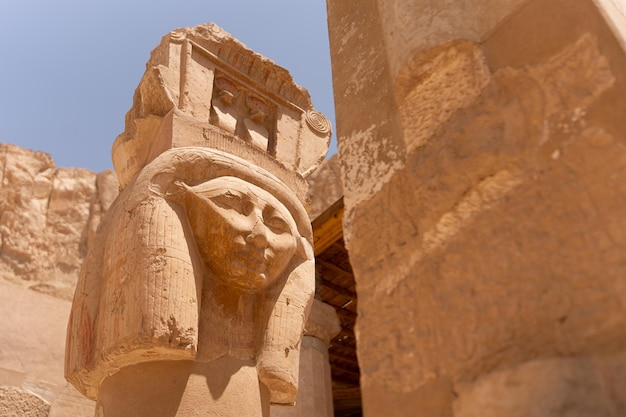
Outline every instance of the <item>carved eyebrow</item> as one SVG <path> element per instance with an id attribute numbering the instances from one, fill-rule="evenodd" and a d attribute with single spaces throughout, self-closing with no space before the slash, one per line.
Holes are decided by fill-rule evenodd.
<path id="1" fill-rule="evenodd" d="M 210 200 L 219 206 L 228 209 L 232 209 L 244 214 L 248 205 L 248 201 L 245 196 L 237 192 L 232 192 L 231 190 L 227 190 L 224 192 L 222 192 L 209 197 Z"/>

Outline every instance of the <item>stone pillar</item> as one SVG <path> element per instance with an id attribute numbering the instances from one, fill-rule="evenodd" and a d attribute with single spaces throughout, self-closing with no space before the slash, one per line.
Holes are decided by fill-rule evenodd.
<path id="1" fill-rule="evenodd" d="M 152 53 L 126 118 L 126 129 L 113 144 L 113 163 L 122 190 L 99 227 L 81 271 L 68 326 L 65 372 L 68 380 L 85 395 L 97 401 L 97 417 L 175 416 L 268 417 L 270 404 L 291 404 L 296 400 L 301 339 L 315 288 L 311 224 L 306 210 L 307 176 L 323 161 L 332 132 L 328 120 L 313 109 L 308 92 L 295 84 L 286 70 L 250 50 L 214 24 L 172 31 Z"/>
<path id="2" fill-rule="evenodd" d="M 254 361 L 244 361 L 226 356 L 207 363 L 195 361 L 164 361 L 140 363 L 122 368 L 120 371 L 105 379 L 100 387 L 97 405 L 96 416 L 125 416 L 132 417 L 177 416 L 236 417 L 242 416 L 257 417 L 269 417 L 269 393 L 266 387 L 260 384 Z"/>
<path id="3" fill-rule="evenodd" d="M 275 406 L 271 408 L 271 417 L 333 417 L 332 379 L 328 355 L 328 349 L 332 338 L 338 334 L 341 329 L 339 320 L 333 307 L 318 300 L 314 300 L 310 315 L 305 325 L 305 331 L 301 346 L 300 359 L 299 389 L 294 407 Z"/>
<path id="4" fill-rule="evenodd" d="M 626 346 L 626 284 L 626 215 L 626 123 L 626 58 L 624 37 L 625 1 L 609 0 L 474 0 L 461 2 L 426 0 L 327 0 L 339 149 L 345 202 L 344 237 L 357 283 L 359 302 L 357 341 L 365 416 L 441 416 L 494 415 L 547 416 L 549 407 L 564 399 L 553 415 L 567 415 L 567 398 L 576 398 L 583 413 L 585 395 L 577 395 L 576 383 L 588 387 L 589 405 L 601 399 L 610 415 L 620 415 L 616 392 L 600 378 L 587 378 L 601 362 L 618 361 Z M 520 406 L 514 412 L 500 411 L 497 399 Z M 541 393 L 546 407 L 534 413 L 534 404 Z M 507 389 L 506 380 L 527 385 L 524 389 Z M 495 401 L 482 401 L 482 395 L 493 395 Z"/>

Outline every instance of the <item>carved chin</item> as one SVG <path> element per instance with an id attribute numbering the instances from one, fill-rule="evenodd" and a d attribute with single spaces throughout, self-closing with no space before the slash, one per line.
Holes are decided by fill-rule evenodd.
<path id="1" fill-rule="evenodd" d="M 239 288 L 249 290 L 262 290 L 268 286 L 274 280 L 268 278 L 265 272 L 261 272 L 257 270 L 249 270 L 243 271 L 241 267 L 238 267 L 238 273 L 227 276 L 220 276 L 216 279 L 222 280 L 225 284 Z"/>
<path id="2" fill-rule="evenodd" d="M 228 286 L 249 290 L 263 290 L 274 281 L 275 276 L 268 276 L 267 267 L 267 262 L 253 257 L 248 257 L 231 260 L 228 265 L 221 264 L 219 268 L 211 268 L 214 272 L 221 269 L 223 273 L 215 273 L 215 278 Z"/>

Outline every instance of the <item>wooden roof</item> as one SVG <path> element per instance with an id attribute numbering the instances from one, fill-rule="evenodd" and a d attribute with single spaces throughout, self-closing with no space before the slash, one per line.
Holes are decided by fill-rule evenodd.
<path id="1" fill-rule="evenodd" d="M 331 342 L 329 349 L 329 358 L 332 375 L 332 388 L 335 413 L 335 417 L 357 417 L 362 415 L 361 406 L 360 377 L 360 371 L 356 354 L 356 341 L 354 331 L 354 327 L 357 315 L 357 299 L 354 276 L 343 239 L 342 221 L 344 210 L 343 197 L 312 221 L 314 239 L 314 250 L 316 258 L 316 277 L 317 281 L 316 296 L 326 303 L 334 307 L 340 320 L 342 330 Z"/>

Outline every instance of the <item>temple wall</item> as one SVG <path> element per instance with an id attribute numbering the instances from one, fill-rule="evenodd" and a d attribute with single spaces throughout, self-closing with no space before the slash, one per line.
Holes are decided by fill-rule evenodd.
<path id="1" fill-rule="evenodd" d="M 364 415 L 413 416 L 517 415 L 521 416 L 624 415 L 624 354 L 626 343 L 624 304 L 625 299 L 626 189 L 626 128 L 622 121 L 626 108 L 626 59 L 619 25 L 622 1 L 558 0 L 439 2 L 411 0 L 350 2 L 327 0 L 339 147 L 345 202 L 344 235 L 356 277 L 359 300 L 357 331 Z M 552 398 L 532 408 L 524 398 Z M 574 379 L 589 388 L 581 391 L 567 381 Z"/>

